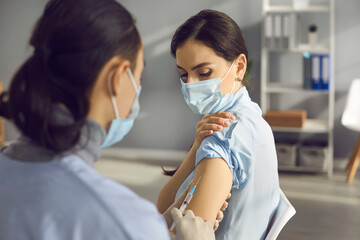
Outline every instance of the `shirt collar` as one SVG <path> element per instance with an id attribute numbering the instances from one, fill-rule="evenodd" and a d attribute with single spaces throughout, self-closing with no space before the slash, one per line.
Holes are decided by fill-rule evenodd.
<path id="1" fill-rule="evenodd" d="M 246 88 L 246 86 L 242 86 L 235 94 L 234 92 L 235 97 L 233 99 L 232 104 L 231 102 L 230 106 L 223 110 L 221 110 L 225 112 L 231 109 L 235 106 L 240 103 L 245 103 L 243 102 L 251 101 L 250 97 L 249 96 L 248 92 Z"/>
<path id="2" fill-rule="evenodd" d="M 106 133 L 103 127 L 96 122 L 87 118 L 81 130 L 80 137 L 78 143 L 71 149 L 59 154 L 57 154 L 50 150 L 42 147 L 30 139 L 25 136 L 21 136 L 13 143 L 5 147 L 1 151 L 7 156 L 16 160 L 30 162 L 42 162 L 54 160 L 65 156 L 74 154 L 79 156 L 87 163 L 91 165 L 100 158 L 101 151 L 100 146 L 106 137 Z M 72 116 L 66 108 L 58 105 L 54 105 L 54 120 L 60 122 L 66 123 L 72 121 Z"/>

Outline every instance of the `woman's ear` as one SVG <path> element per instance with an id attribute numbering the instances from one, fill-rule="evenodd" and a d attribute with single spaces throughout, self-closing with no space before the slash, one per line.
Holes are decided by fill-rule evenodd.
<path id="1" fill-rule="evenodd" d="M 245 55 L 243 54 L 241 54 L 237 57 L 236 62 L 237 69 L 236 74 L 239 78 L 240 77 L 241 81 L 243 79 L 247 68 L 247 60 Z"/>
<path id="2" fill-rule="evenodd" d="M 121 86 L 122 86 L 124 81 L 129 81 L 128 79 L 129 77 L 127 71 L 128 68 L 130 68 L 131 63 L 127 60 L 120 60 L 116 66 L 113 71 L 110 82 L 113 95 L 116 96 L 120 93 Z"/>

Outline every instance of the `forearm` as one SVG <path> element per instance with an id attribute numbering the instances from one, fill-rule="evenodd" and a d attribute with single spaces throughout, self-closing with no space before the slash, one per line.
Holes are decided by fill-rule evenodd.
<path id="1" fill-rule="evenodd" d="M 157 203 L 157 207 L 160 213 L 162 213 L 166 211 L 171 205 L 175 200 L 175 197 L 178 190 L 182 184 L 194 169 L 195 165 L 196 152 L 198 148 L 198 145 L 193 145 L 178 169 L 176 172 L 164 186 L 161 191 L 159 195 Z"/>

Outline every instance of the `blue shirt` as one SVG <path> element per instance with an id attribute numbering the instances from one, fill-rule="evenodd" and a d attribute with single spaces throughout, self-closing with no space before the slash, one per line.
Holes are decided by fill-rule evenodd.
<path id="1" fill-rule="evenodd" d="M 224 218 L 216 232 L 216 240 L 224 239 L 235 240 L 233 239 L 256 240 L 263 239 L 267 229 L 269 222 L 279 203 L 280 192 L 277 165 L 277 159 L 273 134 L 271 129 L 262 116 L 261 110 L 257 104 L 251 101 L 247 91 L 246 87 L 242 87 L 235 95 L 235 100 L 226 111 L 233 113 L 237 117 L 237 121 L 231 121 L 231 126 L 226 128 L 222 131 L 216 132 L 211 136 L 204 138 L 197 152 L 196 157 L 195 168 L 204 158 L 222 158 L 228 165 L 232 173 L 233 178 L 232 182 L 231 197 L 228 201 L 229 204 L 224 213 Z M 194 176 L 195 169 L 187 178 L 179 189 L 176 197 L 179 197 Z"/>
<path id="2" fill-rule="evenodd" d="M 131 239 L 170 239 L 164 219 L 158 212 L 155 206 L 147 200 L 141 198 L 129 189 L 122 185 L 98 174 L 91 165 L 100 155 L 100 145 L 105 136 L 104 129 L 94 121 L 87 120 L 87 128 L 82 134 L 79 148 L 61 155 L 54 154 L 49 151 L 38 146 L 26 138 L 22 137 L 8 147 L 3 149 L 0 156 L 0 240 L 10 239 L 23 240 L 52 240 Z M 85 133 L 91 134 L 87 137 L 83 137 Z"/>

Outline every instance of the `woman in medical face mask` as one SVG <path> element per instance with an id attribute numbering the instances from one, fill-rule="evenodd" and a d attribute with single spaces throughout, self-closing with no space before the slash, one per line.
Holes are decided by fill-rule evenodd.
<path id="1" fill-rule="evenodd" d="M 202 42 L 194 39 L 189 39 L 186 43 L 178 48 L 176 52 L 177 66 L 181 76 L 180 81 L 182 88 L 182 92 L 186 102 L 194 113 L 201 114 L 211 114 L 227 110 L 235 100 L 235 94 L 244 84 L 242 80 L 246 71 L 247 62 L 247 58 L 245 54 L 241 53 L 233 60 L 229 61 L 216 53 L 213 49 Z"/>
<path id="2" fill-rule="evenodd" d="M 46 6 L 44 13 L 37 23 L 29 42 L 35 51 L 17 71 L 12 80 L 9 91 L 2 94 L 0 98 L 0 114 L 13 122 L 22 134 L 15 142 L 1 149 L 0 158 L 0 239 L 51 239 L 170 239 L 169 233 L 164 219 L 152 204 L 134 194 L 131 190 L 100 175 L 92 167 L 93 163 L 98 160 L 102 148 L 108 147 L 120 141 L 130 130 L 139 111 L 140 79 L 144 67 L 143 46 L 133 18 L 129 12 L 117 2 L 112 0 L 51 0 Z M 189 212 L 184 218 L 182 214 L 175 212 L 177 231 L 176 239 L 215 239 L 212 226 Z M 168 210 L 164 215 L 169 225 L 173 222 Z M 206 132 L 206 126 L 197 134 L 200 139 Z M 180 206 L 180 202 L 173 206 Z"/>
<path id="3" fill-rule="evenodd" d="M 263 118 L 261 110 L 257 104 L 252 102 L 245 86 L 246 82 L 244 78 L 247 65 L 248 53 L 243 36 L 238 26 L 230 17 L 223 13 L 211 10 L 204 10 L 190 18 L 176 30 L 171 43 L 171 53 L 176 58 L 180 79 L 181 89 L 186 103 L 194 113 L 204 115 L 200 125 L 206 120 L 221 112 L 230 112 L 236 116 L 236 120 L 230 120 L 229 124 L 212 135 L 202 139 L 196 139 L 187 156 L 168 182 L 163 188 L 160 194 L 157 205 L 160 211 L 164 211 L 171 203 L 181 195 L 188 184 L 192 185 L 200 179 L 191 202 L 188 206 L 195 214 L 215 224 L 218 210 L 230 192 L 229 207 L 224 213 L 224 218 L 216 232 L 216 239 L 263 239 L 266 235 L 270 220 L 277 209 L 280 196 L 277 168 L 277 160 L 272 130 Z"/>

